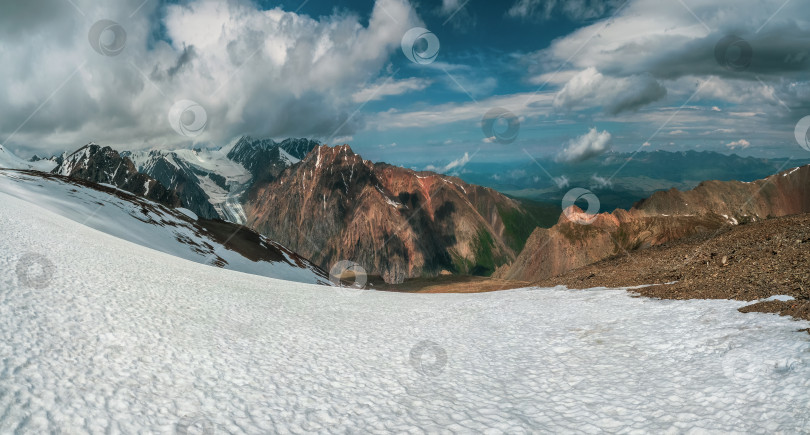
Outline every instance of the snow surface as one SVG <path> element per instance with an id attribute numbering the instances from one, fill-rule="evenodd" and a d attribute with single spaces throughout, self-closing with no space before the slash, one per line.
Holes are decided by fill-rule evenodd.
<path id="1" fill-rule="evenodd" d="M 192 211 L 185 208 L 181 208 L 179 207 L 174 210 L 186 216 L 192 220 L 196 221 L 199 219 L 197 215 L 193 212 Z"/>
<path id="2" fill-rule="evenodd" d="M 155 210 L 145 210 L 137 204 L 119 198 L 104 192 L 54 179 L 47 179 L 14 171 L 0 171 L 0 207 L 4 207 L 11 196 L 29 202 L 28 207 L 41 208 L 116 237 L 188 260 L 211 265 L 219 258 L 226 260 L 225 268 L 263 276 L 315 284 L 319 283 L 328 284 L 328 281 L 308 268 L 300 268 L 284 262 L 253 262 L 201 233 L 192 219 L 182 212 L 173 211 L 141 198 L 140 203 L 153 205 Z M 280 246 L 268 239 L 264 239 L 266 244 Z"/>
<path id="3" fill-rule="evenodd" d="M 27 170 L 35 170 L 43 172 L 49 172 L 55 168 L 57 164 L 52 160 L 41 160 L 37 162 L 32 162 L 26 161 L 18 157 L 9 150 L 0 145 L 0 168 Z"/>
<path id="4" fill-rule="evenodd" d="M 663 301 L 632 297 L 623 290 L 526 289 L 482 294 L 406 294 L 340 289 L 291 283 L 200 265 L 106 235 L 7 195 L 0 197 L 0 433 L 308 433 L 496 433 L 599 432 L 690 433 L 717 432 L 806 433 L 810 428 L 810 335 L 795 331 L 810 324 L 772 315 L 738 313 L 739 301 Z M 18 270 L 33 258 L 50 267 L 34 289 Z"/>

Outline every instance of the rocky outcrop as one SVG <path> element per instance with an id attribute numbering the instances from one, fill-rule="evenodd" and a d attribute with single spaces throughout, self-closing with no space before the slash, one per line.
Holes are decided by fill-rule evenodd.
<path id="1" fill-rule="evenodd" d="M 346 145 L 337 147 L 318 146 L 300 161 L 282 172 L 273 181 L 254 185 L 244 207 L 248 218 L 247 225 L 310 259 L 328 270 L 338 261 L 347 260 L 358 263 L 370 274 L 378 274 L 388 283 L 402 283 L 406 278 L 438 275 L 443 270 L 459 273 L 488 275 L 498 266 L 514 259 L 516 254 L 507 237 L 510 231 L 502 216 L 509 214 L 511 222 L 524 214 L 520 204 L 490 189 L 467 184 L 456 178 L 427 172 L 421 172 L 364 160 Z"/>
<path id="2" fill-rule="evenodd" d="M 562 214 L 557 225 L 549 229 L 537 228 L 516 260 L 508 267 L 500 268 L 493 277 L 526 281 L 543 280 L 613 256 L 658 245 L 699 233 L 717 230 L 724 226 L 777 217 L 810 212 L 810 166 L 803 166 L 750 183 L 709 181 L 702 183 L 695 189 L 684 192 L 673 190 L 659 192 L 639 202 L 629 211 L 621 210 L 596 216 L 591 225 L 581 225 L 577 216 L 583 212 L 574 206 Z"/>
<path id="3" fill-rule="evenodd" d="M 134 194 L 171 207 L 178 207 L 182 204 L 175 192 L 168 189 L 152 177 L 138 172 L 133 163 L 129 158 L 121 156 L 118 152 L 109 147 L 104 147 L 91 143 L 70 154 L 64 154 L 56 159 L 57 166 L 53 169 L 52 173 L 72 178 L 84 180 L 100 184 L 111 185 Z"/>

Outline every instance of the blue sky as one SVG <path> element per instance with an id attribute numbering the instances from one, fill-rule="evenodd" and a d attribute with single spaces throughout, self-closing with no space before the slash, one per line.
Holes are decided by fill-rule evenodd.
<path id="1" fill-rule="evenodd" d="M 504 2 L 451 0 L 302 1 L 194 0 L 168 2 L 131 0 L 107 4 L 89 0 L 48 0 L 50 6 L 19 4 L 10 6 L 0 21 L 2 95 L 6 104 L 0 110 L 0 141 L 21 154 L 60 152 L 93 141 L 124 149 L 220 146 L 243 134 L 281 139 L 290 136 L 308 136 L 331 144 L 348 143 L 366 158 L 410 166 L 439 168 L 466 162 L 513 162 L 538 157 L 577 161 L 608 152 L 705 150 L 761 156 L 807 158 L 810 153 L 795 143 L 794 126 L 810 112 L 807 72 L 810 60 L 810 11 L 798 2 L 779 0 L 688 0 L 664 3 L 654 0 L 509 0 Z M 440 46 L 435 60 L 421 64 L 409 60 L 402 48 L 402 39 L 412 27 L 428 29 Z M 206 117 L 198 135 L 178 134 L 170 114 L 184 100 L 200 105 Z M 126 41 L 117 41 L 108 24 L 96 39 L 104 43 L 94 46 L 92 27 L 105 19 L 124 30 Z M 510 115 L 496 119 L 490 136 L 482 127 L 485 115 L 495 108 Z M 514 140 L 502 140 L 511 115 Z M 122 42 L 120 52 L 110 55 L 103 46 Z M 417 50 L 428 40 L 416 39 Z"/>

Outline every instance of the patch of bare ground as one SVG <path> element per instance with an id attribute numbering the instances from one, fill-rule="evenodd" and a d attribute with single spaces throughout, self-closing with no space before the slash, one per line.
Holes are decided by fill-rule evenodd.
<path id="1" fill-rule="evenodd" d="M 726 227 L 716 232 L 703 233 L 686 239 L 650 248 L 627 253 L 547 279 L 531 284 L 546 287 L 562 285 L 578 289 L 598 287 L 626 287 L 654 284 L 662 284 L 633 290 L 643 296 L 664 299 L 730 299 L 753 301 L 776 295 L 789 295 L 796 299 L 791 301 L 772 301 L 756 303 L 740 309 L 743 313 L 752 311 L 774 313 L 810 320 L 810 214 L 803 214 Z"/>

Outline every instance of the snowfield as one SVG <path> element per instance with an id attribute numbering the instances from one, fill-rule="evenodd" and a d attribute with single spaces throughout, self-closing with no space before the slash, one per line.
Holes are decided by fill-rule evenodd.
<path id="1" fill-rule="evenodd" d="M 771 315 L 738 313 L 739 301 L 659 301 L 632 297 L 624 290 L 529 289 L 472 295 L 420 295 L 348 290 L 288 282 L 205 266 L 114 237 L 0 192 L 0 433 L 380 433 L 443 433 L 634 432 L 671 433 L 710 432 L 801 433 L 810 431 L 810 334 L 795 332 L 809 324 Z"/>

